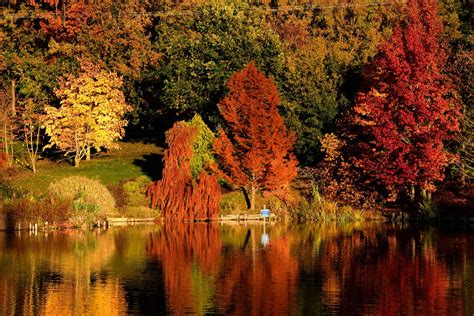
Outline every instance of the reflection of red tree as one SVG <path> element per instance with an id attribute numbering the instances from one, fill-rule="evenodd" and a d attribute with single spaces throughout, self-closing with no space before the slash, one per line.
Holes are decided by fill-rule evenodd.
<path id="1" fill-rule="evenodd" d="M 196 310 L 195 303 L 192 291 L 191 276 L 192 263 L 197 262 L 201 270 L 205 273 L 209 275 L 216 273 L 219 267 L 219 261 L 221 253 L 222 244 L 219 238 L 217 226 L 209 224 L 189 223 L 181 223 L 177 222 L 172 225 L 165 224 L 159 234 L 151 235 L 147 243 L 147 250 L 150 256 L 157 258 L 162 262 L 163 266 L 167 298 L 167 302 L 171 311 L 175 314 L 183 314 L 187 312 Z"/>
<path id="2" fill-rule="evenodd" d="M 361 238 L 360 234 L 333 239 L 323 242 L 319 268 L 324 276 L 323 287 L 323 301 L 327 308 L 340 309 L 343 314 L 355 312 L 354 307 L 363 308 L 356 313 L 366 314 L 391 315 L 440 314 L 462 314 L 462 302 L 459 295 L 450 295 L 455 291 L 459 291 L 462 287 L 462 281 L 453 274 L 449 273 L 446 261 L 440 257 L 436 248 L 432 245 L 419 246 L 423 241 L 407 240 L 400 240 L 393 236 L 384 239 L 372 232 Z"/>
<path id="3" fill-rule="evenodd" d="M 216 296 L 219 312 L 241 315 L 247 314 L 256 315 L 276 315 L 284 313 L 296 314 L 296 303 L 298 268 L 298 263 L 290 254 L 290 241 L 286 238 L 281 238 L 272 241 L 268 249 L 254 254 L 244 253 L 236 253 L 226 258 L 223 265 L 225 270 L 221 271 L 217 287 Z"/>

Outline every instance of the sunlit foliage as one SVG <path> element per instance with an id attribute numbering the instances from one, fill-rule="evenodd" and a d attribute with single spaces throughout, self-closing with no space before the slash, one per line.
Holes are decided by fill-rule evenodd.
<path id="1" fill-rule="evenodd" d="M 229 93 L 219 104 L 219 110 L 226 123 L 226 129 L 221 130 L 214 143 L 214 147 L 221 169 L 220 174 L 228 181 L 251 192 L 250 209 L 254 209 L 255 194 L 257 190 L 267 191 L 282 197 L 286 195 L 290 182 L 296 175 L 297 161 L 292 152 L 294 140 L 294 134 L 287 129 L 278 109 L 280 98 L 276 87 L 272 80 L 259 71 L 252 61 L 241 71 L 234 74 L 229 80 L 228 85 Z"/>
<path id="2" fill-rule="evenodd" d="M 193 178 L 193 171 L 191 167 L 194 155 L 193 148 L 203 149 L 200 144 L 203 144 L 202 131 L 204 130 L 201 124 L 201 131 L 191 123 L 177 122 L 167 133 L 166 137 L 167 139 L 168 148 L 165 152 L 162 179 L 155 184 L 151 184 L 148 189 L 148 195 L 151 200 L 151 207 L 158 207 L 162 212 L 163 217 L 169 220 L 204 220 L 216 218 L 220 210 L 220 187 L 215 176 L 209 173 L 196 163 L 203 158 L 202 151 L 197 152 L 201 158 L 194 161 L 194 171 L 201 170 L 197 176 Z M 201 142 L 194 146 L 197 140 Z M 197 135 L 199 131 L 202 135 Z"/>
<path id="3" fill-rule="evenodd" d="M 216 161 L 213 155 L 213 142 L 215 138 L 214 134 L 206 124 L 203 120 L 200 115 L 196 114 L 189 122 L 185 122 L 185 125 L 196 129 L 197 133 L 192 145 L 192 157 L 190 166 L 192 173 L 193 178 L 196 179 L 204 168 L 210 165 Z"/>
<path id="4" fill-rule="evenodd" d="M 60 79 L 58 89 L 54 91 L 61 101 L 59 109 L 51 106 L 46 107 L 46 112 L 43 125 L 47 135 L 51 138 L 48 147 L 56 146 L 65 152 L 74 156 L 74 163 L 77 167 L 82 159 L 89 156 L 91 146 L 99 151 L 103 148 L 111 149 L 118 146 L 113 142 L 122 138 L 125 132 L 124 128 L 128 123 L 124 118 L 125 114 L 131 110 L 130 106 L 126 103 L 122 90 L 122 79 L 113 73 L 105 71 L 89 63 L 85 63 L 82 67 L 83 72 L 78 76 L 69 75 Z"/>
<path id="5" fill-rule="evenodd" d="M 358 162 L 373 181 L 379 183 L 393 194 L 414 185 L 425 191 L 435 191 L 437 181 L 444 179 L 444 169 L 453 158 L 445 147 L 447 141 L 454 138 L 459 129 L 459 109 L 455 99 L 451 97 L 451 88 L 447 76 L 443 74 L 446 54 L 439 43 L 441 25 L 437 13 L 436 2 L 421 0 L 408 1 L 405 11 L 406 16 L 397 26 L 391 38 L 381 46 L 379 54 L 372 62 L 366 73 L 367 89 L 358 96 L 354 110 L 354 123 L 358 128 L 353 135 L 359 139 L 357 152 L 361 153 Z"/>

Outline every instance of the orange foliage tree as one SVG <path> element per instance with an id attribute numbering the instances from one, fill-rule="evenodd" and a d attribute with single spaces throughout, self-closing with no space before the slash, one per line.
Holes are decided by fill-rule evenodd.
<path id="1" fill-rule="evenodd" d="M 297 174 L 297 161 L 292 152 L 295 139 L 294 134 L 288 131 L 277 107 L 280 101 L 277 89 L 272 79 L 268 78 L 256 68 L 255 63 L 251 62 L 241 71 L 231 76 L 227 85 L 230 93 L 219 103 L 219 110 L 227 125 L 226 133 L 223 129 L 213 144 L 221 168 L 220 173 L 226 180 L 244 189 L 244 193 L 251 191 L 250 209 L 255 209 L 255 194 L 257 190 L 268 191 L 283 197 L 287 190 L 290 182 Z"/>
<path id="2" fill-rule="evenodd" d="M 215 176 L 202 169 L 196 179 L 192 178 L 191 163 L 193 156 L 193 143 L 196 138 L 198 132 L 196 128 L 192 126 L 187 126 L 186 122 L 177 122 L 167 133 L 166 137 L 169 148 L 165 151 L 164 158 L 163 178 L 155 184 L 149 186 L 147 194 L 151 201 L 152 207 L 157 207 L 161 210 L 164 217 L 169 220 L 203 220 L 216 218 L 220 210 L 220 200 L 221 196 L 220 187 Z"/>

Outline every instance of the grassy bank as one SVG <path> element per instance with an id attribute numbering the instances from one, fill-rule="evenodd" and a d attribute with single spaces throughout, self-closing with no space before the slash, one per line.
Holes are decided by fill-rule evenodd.
<path id="1" fill-rule="evenodd" d="M 112 194 L 115 200 L 117 211 L 109 216 L 142 217 L 152 217 L 157 215 L 156 211 L 149 210 L 144 190 L 148 182 L 157 180 L 161 177 L 163 149 L 153 144 L 124 142 L 120 143 L 121 149 L 105 153 L 99 153 L 89 161 L 82 161 L 80 166 L 76 168 L 66 161 L 57 161 L 41 160 L 38 164 L 38 173 L 34 174 L 29 170 L 23 167 L 19 167 L 9 176 L 4 178 L 4 182 L 14 191 L 4 195 L 9 197 L 8 203 L 3 202 L 3 213 L 7 212 L 17 218 L 17 221 L 28 222 L 43 218 L 54 218 L 58 221 L 64 220 L 60 214 L 72 215 L 73 211 L 64 211 L 68 208 L 63 203 L 48 200 L 48 189 L 53 182 L 72 176 L 80 176 L 96 180 L 107 187 Z M 258 213 L 260 209 L 266 206 L 282 220 L 298 221 L 339 221 L 346 222 L 373 219 L 381 220 L 379 214 L 354 209 L 348 206 L 325 200 L 318 194 L 308 199 L 303 198 L 298 192 L 293 191 L 289 202 L 284 202 L 274 197 L 267 197 L 257 194 L 256 201 L 256 208 L 253 212 L 249 211 L 242 190 L 224 192 L 221 203 L 223 215 L 251 213 Z M 58 209 L 59 215 L 50 209 Z"/>
<path id="2" fill-rule="evenodd" d="M 122 142 L 120 145 L 121 150 L 115 150 L 105 153 L 99 153 L 89 161 L 82 161 L 80 166 L 76 168 L 66 161 L 55 162 L 47 160 L 42 160 L 38 162 L 38 172 L 35 174 L 25 168 L 19 167 L 15 173 L 7 179 L 8 183 L 14 188 L 20 190 L 27 191 L 37 195 L 44 193 L 50 184 L 55 181 L 70 176 L 84 176 L 90 178 L 96 179 L 105 185 L 116 184 L 125 179 L 136 177 L 145 176 L 152 180 L 156 180 L 159 176 L 162 166 L 162 157 L 163 149 L 153 144 L 133 143 Z"/>
<path id="3" fill-rule="evenodd" d="M 71 218 L 80 213 L 88 213 L 87 222 L 98 220 L 110 215 L 116 217 L 154 217 L 158 213 L 148 208 L 144 189 L 149 182 L 157 179 L 162 168 L 162 149 L 154 144 L 134 143 L 120 143 L 120 144 L 121 149 L 95 155 L 91 161 L 83 161 L 79 167 L 74 167 L 65 160 L 59 161 L 41 160 L 38 164 L 38 173 L 34 174 L 26 168 L 19 166 L 3 174 L 0 185 L 0 228 L 8 226 L 7 222 L 14 223 L 16 228 L 20 224 L 54 222 L 58 225 L 71 225 Z M 51 195 L 51 184 L 72 176 L 81 177 L 97 180 L 100 185 L 106 186 L 112 194 L 115 201 L 115 209 L 105 214 L 96 210 L 94 205 L 88 204 L 86 196 L 80 196 L 64 198 L 56 198 Z M 58 190 L 66 192 L 71 188 L 66 187 Z"/>

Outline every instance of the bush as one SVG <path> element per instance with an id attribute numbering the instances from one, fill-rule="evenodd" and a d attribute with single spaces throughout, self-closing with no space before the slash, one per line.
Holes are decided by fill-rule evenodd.
<path id="1" fill-rule="evenodd" d="M 148 204 L 146 196 L 146 191 L 149 180 L 146 176 L 141 176 L 130 180 L 123 183 L 123 189 L 125 193 L 126 199 L 126 205 L 134 207 L 147 206 Z"/>
<path id="2" fill-rule="evenodd" d="M 107 188 L 98 181 L 84 177 L 76 176 L 71 176 L 60 180 L 51 184 L 48 190 L 49 197 L 54 200 L 67 201 L 72 201 L 72 220 L 74 224 L 79 226 L 88 223 L 90 224 L 98 218 L 102 218 L 109 214 L 115 213 L 115 200 Z"/>
<path id="3" fill-rule="evenodd" d="M 122 213 L 131 207 L 148 207 L 149 202 L 146 196 L 146 190 L 148 185 L 150 181 L 147 176 L 140 176 L 138 177 L 120 181 L 118 184 L 112 184 L 107 186 L 107 187 L 113 196 L 115 200 L 117 209 Z"/>
<path id="4" fill-rule="evenodd" d="M 311 197 L 310 199 L 301 198 L 295 208 L 295 212 L 292 214 L 297 220 L 304 221 L 308 221 L 329 222 L 333 221 L 342 222 L 352 222 L 364 220 L 363 212 L 359 210 L 355 210 L 349 205 L 344 205 L 340 206 L 337 202 L 331 201 L 326 199 L 321 195 L 317 186 L 313 186 Z"/>

